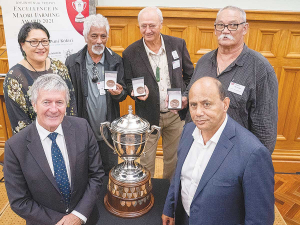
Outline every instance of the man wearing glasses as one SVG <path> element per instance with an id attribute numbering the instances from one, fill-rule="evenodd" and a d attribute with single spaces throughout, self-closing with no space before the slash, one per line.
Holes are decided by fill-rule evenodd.
<path id="1" fill-rule="evenodd" d="M 181 119 L 185 114 L 184 110 L 179 110 L 179 115 L 169 111 L 165 103 L 168 88 L 181 88 L 182 93 L 184 92 L 191 79 L 194 69 L 184 40 L 182 39 L 161 34 L 162 24 L 163 20 L 162 13 L 157 7 L 147 7 L 140 11 L 138 17 L 138 21 L 142 38 L 129 46 L 123 53 L 124 69 L 128 93 L 135 99 L 136 114 L 145 119 L 152 125 L 159 125 L 162 129 L 162 138 L 164 161 L 163 178 L 170 179 L 175 169 L 177 158 L 177 147 L 184 123 Z M 156 151 L 157 146 L 156 139 L 156 135 L 152 134 L 148 140 L 145 151 L 146 155 L 141 157 L 141 164 L 150 170 L 152 178 L 154 176 Z M 146 91 L 146 96 L 134 98 L 131 78 L 143 77 Z M 186 108 L 187 104 L 187 97 L 182 97 L 182 109 Z"/>
<path id="2" fill-rule="evenodd" d="M 97 139 L 103 163 L 105 173 L 107 176 L 111 168 L 117 164 L 117 156 L 105 143 L 100 133 L 100 122 L 109 121 L 111 122 L 120 116 L 119 102 L 125 100 L 127 93 L 125 88 L 125 84 L 123 80 L 124 72 L 122 58 L 114 52 L 106 47 L 109 31 L 109 24 L 106 18 L 99 14 L 95 15 L 91 15 L 85 19 L 83 34 L 87 44 L 83 49 L 67 58 L 66 63 L 75 91 L 77 106 L 78 116 L 88 120 Z M 105 77 L 108 71 L 117 71 L 116 89 L 104 89 L 104 85 Z M 104 130 L 106 138 L 111 142 L 111 138 L 108 130 Z"/>
<path id="3" fill-rule="evenodd" d="M 188 89 L 195 81 L 204 76 L 210 76 L 218 79 L 223 85 L 227 92 L 227 94 L 231 101 L 228 111 L 229 115 L 240 124 L 252 132 L 269 150 L 272 154 L 274 150 L 277 134 L 278 106 L 278 82 L 273 68 L 270 64 L 267 59 L 257 52 L 248 48 L 244 42 L 244 35 L 246 35 L 249 26 L 246 20 L 246 13 L 242 9 L 232 6 L 227 6 L 219 11 L 215 23 L 215 34 L 218 39 L 218 48 L 204 55 L 197 63 L 194 74 Z"/>

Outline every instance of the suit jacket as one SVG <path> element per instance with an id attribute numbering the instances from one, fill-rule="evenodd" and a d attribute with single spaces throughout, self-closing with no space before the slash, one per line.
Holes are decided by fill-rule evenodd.
<path id="1" fill-rule="evenodd" d="M 189 225 L 198 225 L 203 224 L 208 225 L 225 224 L 266 225 L 271 225 L 274 221 L 274 171 L 270 152 L 259 141 L 252 133 L 241 126 L 228 116 L 228 120 L 200 181 L 190 207 L 190 212 Z M 192 134 L 196 126 L 193 122 L 185 125 L 178 149 L 178 162 L 174 177 L 171 183 L 165 204 L 163 214 L 171 217 L 175 217 L 175 221 L 179 220 L 176 215 L 180 215 L 178 202 L 181 200 L 181 172 L 184 161 L 194 140 Z"/>
<path id="2" fill-rule="evenodd" d="M 88 86 L 88 82 L 87 80 L 88 76 L 86 66 L 87 44 L 83 49 L 67 58 L 65 63 L 68 69 L 72 82 L 75 91 L 76 101 L 78 116 L 89 120 L 87 109 Z M 107 48 L 105 48 L 104 53 L 105 57 L 104 66 L 105 71 L 118 71 L 117 76 L 117 81 L 123 88 L 123 92 L 119 95 L 111 95 L 106 89 L 107 115 L 106 120 L 111 122 L 120 116 L 120 112 L 119 103 L 126 99 L 127 93 L 124 78 L 124 71 L 122 59 L 119 55 Z"/>
<path id="3" fill-rule="evenodd" d="M 152 69 L 143 43 L 143 39 L 140 39 L 129 46 L 123 53 L 123 58 L 125 77 L 128 92 L 130 95 L 133 88 L 131 78 L 144 77 L 144 81 L 149 90 L 149 96 L 146 101 L 141 101 L 136 98 L 135 105 L 136 114 L 145 119 L 152 125 L 159 125 L 160 111 L 160 105 L 159 88 L 154 74 Z M 172 88 L 181 88 L 183 94 L 188 85 L 193 74 L 194 68 L 187 50 L 185 41 L 182 39 L 166 35 L 162 35 L 164 41 L 168 64 L 170 81 Z M 180 67 L 173 69 L 173 65 L 172 62 L 175 61 L 171 53 L 176 50 L 180 61 Z M 186 109 L 180 111 L 180 115 L 182 119 L 185 118 Z"/>
<path id="4" fill-rule="evenodd" d="M 62 217 L 66 215 L 66 207 L 47 160 L 37 131 L 35 122 L 33 123 L 11 138 L 5 144 L 5 155 L 4 174 L 7 193 L 12 210 L 25 219 L 28 224 L 56 224 Z M 104 173 L 97 142 L 90 127 L 85 119 L 73 117 L 65 117 L 62 123 L 62 126 L 69 158 L 71 175 L 71 198 L 70 202 L 69 213 L 74 209 L 88 218 L 87 224 L 95 224 L 98 214 L 95 204 L 99 195 Z"/>

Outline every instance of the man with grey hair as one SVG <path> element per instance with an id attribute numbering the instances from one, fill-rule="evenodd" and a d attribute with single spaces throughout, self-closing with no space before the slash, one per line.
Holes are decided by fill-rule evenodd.
<path id="1" fill-rule="evenodd" d="M 136 114 L 146 119 L 152 125 L 159 125 L 162 129 L 163 158 L 164 162 L 163 177 L 170 179 L 175 169 L 177 159 L 177 155 L 176 151 L 183 126 L 181 119 L 185 116 L 187 103 L 187 96 L 182 96 L 182 110 L 179 111 L 179 115 L 174 113 L 169 110 L 165 103 L 167 96 L 167 88 L 180 88 L 183 94 L 193 74 L 194 69 L 184 40 L 179 38 L 161 34 L 162 24 L 163 20 L 162 13 L 157 7 L 146 7 L 139 12 L 138 21 L 142 38 L 129 46 L 123 53 L 124 68 L 127 87 L 128 92 L 135 101 Z M 154 175 L 156 151 L 157 147 L 156 139 L 156 135 L 152 134 L 148 140 L 145 151 L 146 155 L 141 157 L 141 164 L 149 169 L 153 178 Z M 144 77 L 146 95 L 142 97 L 134 97 L 132 92 L 133 88 L 131 78 Z"/>
<path id="2" fill-rule="evenodd" d="M 122 58 L 117 54 L 108 48 L 106 47 L 109 31 L 109 24 L 107 19 L 99 14 L 96 15 L 91 15 L 85 19 L 83 32 L 85 40 L 87 44 L 83 49 L 67 58 L 65 63 L 69 71 L 75 92 L 78 116 L 87 119 L 90 124 L 98 142 L 99 147 L 103 162 L 104 169 L 107 176 L 113 166 L 117 165 L 117 156 L 105 143 L 100 133 L 100 123 L 106 121 L 111 122 L 120 116 L 119 102 L 124 101 L 127 95 L 124 79 L 124 72 Z M 105 74 L 111 71 L 116 71 L 117 77 L 116 90 L 110 89 L 104 91 L 104 84 Z M 104 132 L 107 139 L 111 142 L 111 138 L 107 129 L 105 129 Z"/>
<path id="3" fill-rule="evenodd" d="M 5 142 L 4 174 L 7 193 L 12 210 L 26 220 L 26 224 L 54 224 L 58 225 L 67 224 L 95 224 L 100 216 L 96 205 L 97 197 L 100 193 L 104 172 L 96 139 L 87 121 L 81 118 L 65 116 L 66 108 L 70 99 L 68 87 L 61 77 L 55 74 L 47 74 L 39 77 L 33 84 L 29 91 L 31 101 L 37 116 L 34 122 Z"/>
<path id="4" fill-rule="evenodd" d="M 249 26 L 246 20 L 246 13 L 240 8 L 233 6 L 227 6 L 219 11 L 215 23 L 215 34 L 218 39 L 218 49 L 212 51 L 201 57 L 197 63 L 194 74 L 188 89 L 195 81 L 204 76 L 210 76 L 218 79 L 224 86 L 231 100 L 230 105 L 228 110 L 228 114 L 241 125 L 249 130 L 268 148 L 271 153 L 274 151 L 277 135 L 278 105 L 278 82 L 273 68 L 270 64 L 267 59 L 257 52 L 248 48 L 244 42 L 244 37 L 246 34 Z M 187 115 L 187 122 L 191 118 Z"/>

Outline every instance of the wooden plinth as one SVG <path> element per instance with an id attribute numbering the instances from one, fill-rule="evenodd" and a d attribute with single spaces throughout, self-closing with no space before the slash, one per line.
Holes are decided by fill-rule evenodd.
<path id="1" fill-rule="evenodd" d="M 141 216 L 149 211 L 152 207 L 154 203 L 154 198 L 151 192 L 152 188 L 151 177 L 149 171 L 147 171 L 147 177 L 143 180 L 139 182 L 135 183 L 127 183 L 118 181 L 111 176 L 111 171 L 109 174 L 109 181 L 107 186 L 108 192 L 105 196 L 104 200 L 104 204 L 107 210 L 111 213 L 119 217 L 126 218 L 133 218 Z"/>

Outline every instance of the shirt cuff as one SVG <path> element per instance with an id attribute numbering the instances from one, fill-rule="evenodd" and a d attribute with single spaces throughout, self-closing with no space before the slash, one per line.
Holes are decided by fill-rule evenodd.
<path id="1" fill-rule="evenodd" d="M 87 218 L 83 215 L 75 210 L 74 209 L 71 213 L 80 218 L 80 219 L 83 223 L 81 224 L 85 224 L 87 220 Z"/>

